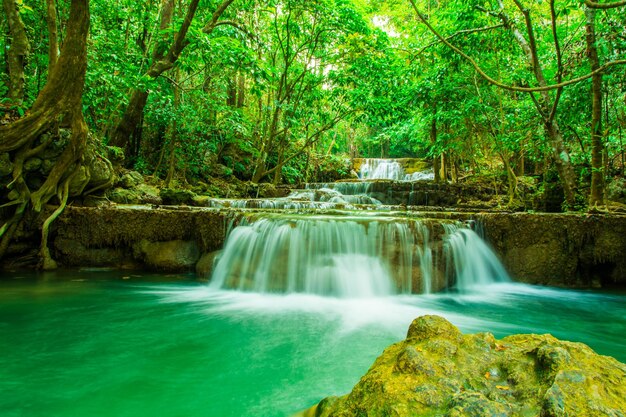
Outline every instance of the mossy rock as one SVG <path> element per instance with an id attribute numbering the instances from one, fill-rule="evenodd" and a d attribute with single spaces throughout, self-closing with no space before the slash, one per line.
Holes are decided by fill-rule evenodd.
<path id="1" fill-rule="evenodd" d="M 160 191 L 160 197 L 162 198 L 163 204 L 170 205 L 189 205 L 193 204 L 194 198 L 197 196 L 191 191 L 183 189 L 175 189 L 165 188 Z"/>
<path id="2" fill-rule="evenodd" d="M 115 203 L 122 204 L 138 204 L 142 203 L 142 196 L 141 192 L 135 189 L 115 188 L 107 192 L 107 196 L 109 200 Z"/>
<path id="3" fill-rule="evenodd" d="M 489 333 L 464 335 L 454 326 L 439 316 L 424 316 L 413 320 L 406 339 L 386 349 L 349 395 L 330 401 L 324 401 L 310 410 L 317 417 L 377 417 L 381 416 L 410 417 L 442 416 L 449 417 L 563 417 L 567 416 L 588 417 L 622 417 L 626 415 L 626 366 L 611 357 L 596 355 L 587 345 L 559 340 L 550 335 L 516 335 L 497 340 Z"/>

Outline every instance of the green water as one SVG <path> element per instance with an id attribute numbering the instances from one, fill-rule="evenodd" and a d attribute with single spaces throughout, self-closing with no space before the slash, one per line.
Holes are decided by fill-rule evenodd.
<path id="1" fill-rule="evenodd" d="M 0 284 L 0 416 L 93 417 L 101 416 L 260 417 L 285 416 L 315 403 L 325 396 L 347 393 L 386 346 L 403 338 L 412 318 L 424 314 L 441 314 L 466 332 L 491 331 L 498 337 L 521 332 L 552 333 L 558 337 L 588 343 L 598 352 L 626 361 L 626 295 L 556 290 L 517 285 L 491 286 L 476 294 L 391 297 L 365 300 L 344 300 L 311 296 L 273 296 L 209 290 L 206 285 L 189 281 L 163 282 L 159 276 L 131 277 L 93 271 L 68 273 L 65 277 L 9 275 Z"/>

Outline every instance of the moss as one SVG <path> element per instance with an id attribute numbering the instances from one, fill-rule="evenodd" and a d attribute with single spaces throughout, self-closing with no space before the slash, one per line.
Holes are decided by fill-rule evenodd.
<path id="1" fill-rule="evenodd" d="M 316 415 L 323 417 L 373 416 L 422 417 L 430 416 L 463 417 L 480 417 L 575 416 L 579 417 L 620 416 L 626 414 L 626 366 L 612 358 L 598 355 L 585 345 L 558 340 L 550 335 L 516 335 L 497 340 L 490 334 L 463 335 L 451 324 L 441 317 L 425 316 L 416 319 L 411 325 L 407 339 L 386 349 L 350 394 L 330 402 L 321 402 Z M 441 341 L 445 341 L 446 349 L 439 349 Z"/>

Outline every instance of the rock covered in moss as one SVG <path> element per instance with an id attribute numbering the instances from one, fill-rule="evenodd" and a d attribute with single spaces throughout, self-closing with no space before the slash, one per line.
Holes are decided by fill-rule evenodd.
<path id="1" fill-rule="evenodd" d="M 160 196 L 163 201 L 163 204 L 170 205 L 191 205 L 196 195 L 191 191 L 184 189 L 176 189 L 164 188 L 160 190 Z"/>
<path id="2" fill-rule="evenodd" d="M 317 417 L 378 417 L 382 416 L 407 417 L 433 416 L 450 417 L 563 417 L 567 416 L 588 417 L 626 417 L 626 366 L 613 358 L 598 355 L 584 344 L 561 341 L 550 335 L 513 335 L 497 341 L 491 333 L 464 335 L 454 326 L 439 316 L 424 316 L 414 320 L 405 340 L 389 347 L 348 395 L 340 398 L 327 398 L 308 412 Z"/>

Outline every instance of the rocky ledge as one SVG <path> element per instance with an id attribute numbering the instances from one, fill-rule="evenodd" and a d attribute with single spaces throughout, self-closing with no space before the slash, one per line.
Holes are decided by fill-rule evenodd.
<path id="1" fill-rule="evenodd" d="M 344 397 L 329 397 L 299 415 L 315 417 L 393 417 L 435 417 L 563 417 L 567 416 L 588 417 L 626 417 L 626 365 L 610 357 L 598 355 L 586 345 L 558 340 L 550 335 L 516 335 L 497 340 L 489 333 L 463 335 L 455 326 L 439 316 L 423 316 L 414 320 L 409 329 L 406 339 L 386 349 L 352 391 Z"/>

